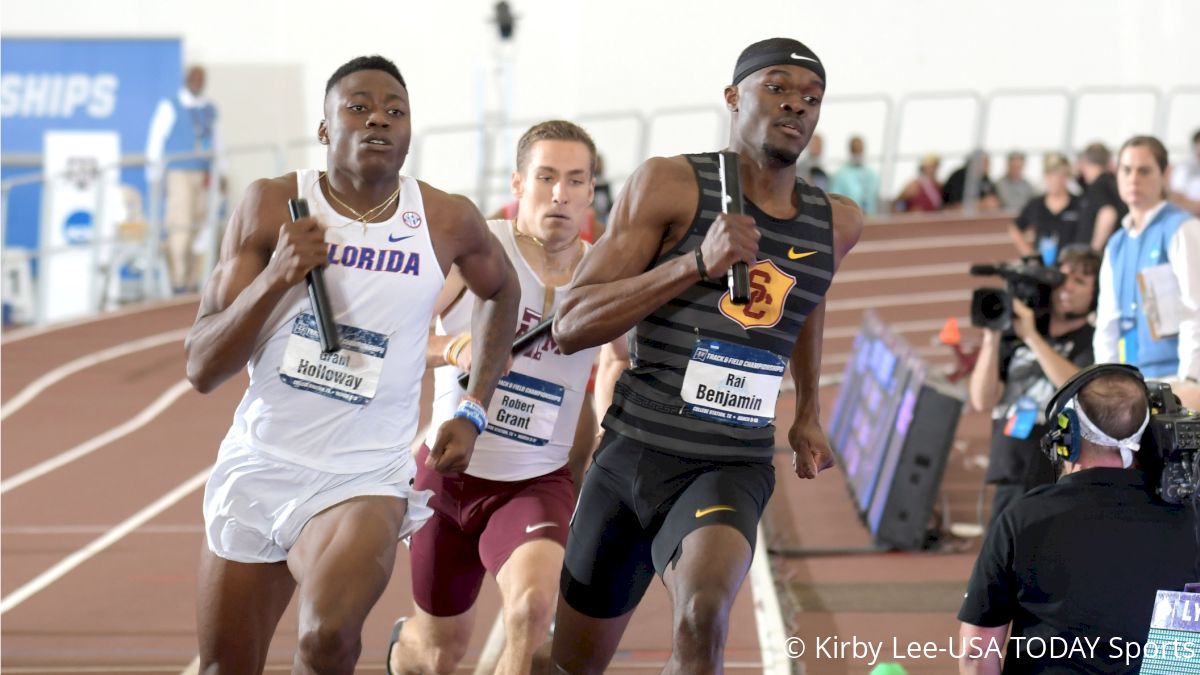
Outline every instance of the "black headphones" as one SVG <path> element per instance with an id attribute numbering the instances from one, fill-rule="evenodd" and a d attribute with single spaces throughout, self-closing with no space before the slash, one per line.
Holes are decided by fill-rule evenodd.
<path id="1" fill-rule="evenodd" d="M 1132 365 L 1112 363 L 1101 363 L 1084 368 L 1067 380 L 1051 398 L 1045 407 L 1045 418 L 1050 425 L 1050 429 L 1041 440 L 1041 449 L 1056 466 L 1064 460 L 1074 463 L 1078 462 L 1081 451 L 1081 436 L 1077 413 L 1071 404 L 1077 394 L 1088 382 L 1107 374 L 1123 374 L 1131 376 L 1141 383 L 1149 402 L 1149 393 L 1140 370 Z"/>

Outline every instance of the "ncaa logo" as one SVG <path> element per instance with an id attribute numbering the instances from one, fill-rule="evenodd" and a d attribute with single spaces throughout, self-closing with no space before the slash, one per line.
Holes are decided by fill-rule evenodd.
<path id="1" fill-rule="evenodd" d="M 411 211 L 405 211 L 402 215 L 402 221 L 411 228 L 417 228 L 421 226 L 422 222 L 421 216 L 415 212 Z"/>
<path id="2" fill-rule="evenodd" d="M 749 274 L 751 295 L 750 302 L 745 305 L 733 305 L 729 290 L 722 296 L 719 303 L 719 309 L 723 315 L 747 329 L 759 327 L 770 327 L 775 325 L 781 320 L 784 305 L 789 294 L 796 283 L 795 277 L 783 271 L 770 259 L 756 261 L 750 268 Z"/>

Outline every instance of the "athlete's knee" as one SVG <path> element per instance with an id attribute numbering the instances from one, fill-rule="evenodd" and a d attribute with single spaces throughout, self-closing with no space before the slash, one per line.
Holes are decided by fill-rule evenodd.
<path id="1" fill-rule="evenodd" d="M 334 620 L 315 620 L 308 625 L 301 627 L 298 646 L 298 658 L 315 673 L 353 673 L 355 664 L 361 651 L 361 639 L 359 626 L 351 622 L 342 622 Z"/>
<path id="2" fill-rule="evenodd" d="M 471 635 L 469 626 L 464 627 L 457 623 L 441 625 L 435 630 L 423 631 L 422 627 L 426 625 L 417 620 L 406 624 L 394 651 L 393 671 L 407 675 L 445 675 L 454 672 L 466 654 Z"/>
<path id="3" fill-rule="evenodd" d="M 549 588 L 530 587 L 518 592 L 504 607 L 506 630 L 512 634 L 522 633 L 526 635 L 545 636 L 553 619 L 557 597 L 553 587 Z"/>
<path id="4" fill-rule="evenodd" d="M 730 599 L 722 589 L 701 588 L 689 594 L 676 604 L 674 623 L 674 640 L 677 657 L 682 657 L 698 666 L 709 661 L 719 661 L 726 636 Z"/>
<path id="5" fill-rule="evenodd" d="M 460 640 L 445 640 L 438 644 L 431 645 L 427 663 L 431 671 L 437 675 L 448 675 L 455 672 L 466 654 L 469 635 Z"/>

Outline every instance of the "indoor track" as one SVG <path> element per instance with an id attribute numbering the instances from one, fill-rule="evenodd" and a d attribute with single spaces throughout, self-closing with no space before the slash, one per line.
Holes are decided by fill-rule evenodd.
<path id="1" fill-rule="evenodd" d="M 203 538 L 200 502 L 204 481 L 246 381 L 242 375 L 207 396 L 192 391 L 184 378 L 183 339 L 197 312 L 193 297 L 43 330 L 6 332 L 2 344 L 2 467 L 0 471 L 0 544 L 4 554 L 0 585 L 0 665 L 5 673 L 195 673 L 196 566 Z M 954 540 L 940 553 L 875 553 L 849 499 L 843 475 L 834 469 L 809 482 L 791 476 L 790 458 L 782 453 L 777 463 L 777 488 L 767 514 L 765 544 L 799 556 L 763 556 L 735 602 L 726 649 L 726 669 L 731 672 L 869 673 L 870 665 L 858 658 L 822 658 L 811 646 L 816 637 L 945 642 L 958 631 L 955 615 L 979 542 Z M 931 221 L 897 218 L 868 224 L 863 240 L 838 272 L 829 300 L 822 373 L 837 377 L 843 368 L 864 309 L 873 308 L 937 367 L 954 367 L 953 353 L 933 340 L 947 317 L 959 317 L 967 343 L 975 337 L 965 326 L 971 288 L 981 283 L 965 274 L 969 262 L 991 262 L 1013 256 L 1002 218 L 967 218 L 941 214 Z M 988 433 L 984 415 L 966 414 L 948 462 L 939 505 L 943 521 L 975 523 Z M 657 673 L 669 652 L 670 611 L 662 584 L 655 583 L 632 621 L 611 671 Z M 407 554 L 402 548 L 391 585 L 367 621 L 358 673 L 380 673 L 391 620 L 411 609 Z M 472 672 L 495 656 L 486 643 L 499 606 L 495 584 L 489 581 L 481 595 L 476 633 L 461 672 Z M 289 672 L 296 639 L 294 606 L 283 618 L 268 660 L 268 672 Z M 903 661 L 909 673 L 957 673 L 954 659 L 944 656 Z M 791 635 L 808 640 L 811 649 L 798 661 L 786 659 L 783 641 Z M 785 449 L 791 394 L 780 397 L 779 446 Z M 823 414 L 829 416 L 836 384 L 823 388 Z"/>

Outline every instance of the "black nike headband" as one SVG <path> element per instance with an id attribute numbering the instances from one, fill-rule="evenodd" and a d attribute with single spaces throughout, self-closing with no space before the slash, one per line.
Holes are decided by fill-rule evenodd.
<path id="1" fill-rule="evenodd" d="M 736 64 L 732 82 L 735 85 L 752 73 L 768 66 L 786 64 L 793 65 L 808 69 L 820 77 L 823 83 L 827 80 L 822 63 L 813 51 L 797 40 L 786 38 L 770 38 L 750 45 L 741 53 Z"/>

